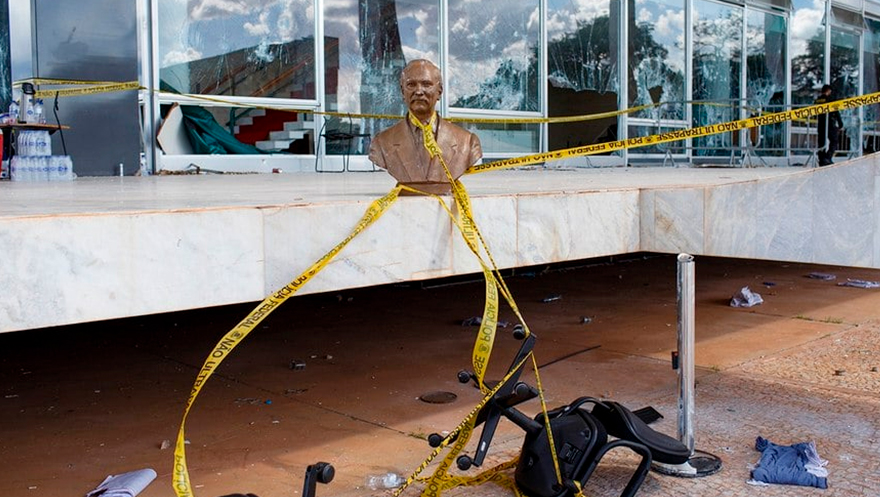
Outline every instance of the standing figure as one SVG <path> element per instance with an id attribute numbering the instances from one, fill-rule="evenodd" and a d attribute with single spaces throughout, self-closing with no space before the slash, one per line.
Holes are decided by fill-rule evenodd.
<path id="1" fill-rule="evenodd" d="M 445 163 L 453 180 L 457 179 L 471 166 L 478 162 L 482 156 L 480 141 L 476 135 L 439 117 L 434 109 L 443 91 L 440 69 L 430 61 L 419 59 L 411 62 L 401 71 L 400 88 L 408 110 L 407 116 L 395 125 L 377 134 L 371 143 L 369 154 L 370 161 L 389 172 L 400 183 L 427 193 L 446 194 L 451 193 L 451 184 L 442 164 Z M 442 163 L 440 157 L 432 157 L 425 145 L 425 129 L 430 129 L 442 155 Z"/>
<path id="2" fill-rule="evenodd" d="M 818 153 L 819 165 L 824 166 L 829 165 L 833 163 L 833 157 L 839 146 L 840 134 L 843 127 L 843 123 L 838 111 L 834 111 L 829 113 L 819 115 L 817 128 L 818 136 L 817 145 L 819 149 Z M 832 90 L 830 85 L 824 85 L 814 104 L 824 104 L 836 100 L 832 96 Z M 827 150 L 825 147 L 827 138 Z"/>

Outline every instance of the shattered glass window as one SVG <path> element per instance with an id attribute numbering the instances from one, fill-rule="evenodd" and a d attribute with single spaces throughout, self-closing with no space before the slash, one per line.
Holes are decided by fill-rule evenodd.
<path id="1" fill-rule="evenodd" d="M 794 0 L 791 18 L 791 84 L 792 102 L 795 107 L 812 104 L 816 97 L 824 81 L 825 24 L 825 2 L 821 0 Z"/>
<path id="2" fill-rule="evenodd" d="M 880 92 L 880 21 L 866 18 L 866 27 L 864 44 L 863 67 L 863 93 L 868 94 Z M 874 153 L 880 150 L 880 104 L 874 104 L 864 107 L 864 122 L 863 129 L 864 137 L 862 149 L 864 154 Z"/>
<path id="3" fill-rule="evenodd" d="M 449 0 L 449 52 L 448 83 L 445 89 L 450 107 L 507 111 L 540 111 L 538 86 L 540 17 L 538 0 L 507 0 L 503 2 L 490 2 L 475 0 Z"/>
<path id="4" fill-rule="evenodd" d="M 748 15 L 746 24 L 747 68 L 747 96 L 746 111 L 748 116 L 758 116 L 768 113 L 781 112 L 785 110 L 785 93 L 787 49 L 786 39 L 787 35 L 786 20 L 784 16 L 758 10 L 751 10 Z M 759 154 L 768 155 L 780 155 L 785 154 L 787 123 L 778 123 L 750 130 L 749 138 Z"/>
<path id="5" fill-rule="evenodd" d="M 628 78 L 630 82 L 629 95 L 629 107 L 651 106 L 646 109 L 630 113 L 631 117 L 659 120 L 683 120 L 685 116 L 684 109 L 685 91 L 684 0 L 635 0 L 629 12 L 629 70 Z"/>
<path id="6" fill-rule="evenodd" d="M 832 98 L 839 99 L 853 97 L 859 95 L 860 75 L 859 66 L 860 36 L 852 32 L 832 27 L 831 34 L 830 59 L 830 84 L 832 88 Z M 858 109 L 842 109 L 840 114 L 844 127 L 839 146 L 840 151 L 849 151 L 857 152 L 860 148 L 858 141 L 859 132 Z"/>
<path id="7" fill-rule="evenodd" d="M 439 65 L 439 0 L 325 0 L 324 7 L 326 81 L 325 86 L 327 110 L 331 112 L 389 116 L 402 116 L 406 110 L 400 91 L 399 74 L 408 61 L 419 59 L 427 59 Z M 364 154 L 368 152 L 369 137 L 394 124 L 398 119 L 366 118 L 339 116 L 329 116 L 322 134 L 326 138 L 327 154 Z"/>
<path id="8" fill-rule="evenodd" d="M 628 108 L 635 109 L 629 113 L 629 137 L 649 136 L 686 127 L 685 116 L 685 43 L 684 19 L 685 5 L 684 0 L 631 0 L 629 7 L 628 30 L 629 34 L 628 53 Z M 629 149 L 631 154 L 680 154 L 686 152 L 683 141 Z"/>
<path id="9" fill-rule="evenodd" d="M 548 113 L 550 117 L 565 116 L 586 116 L 617 111 L 619 106 L 618 97 L 619 85 L 618 56 L 620 16 L 617 1 L 587 1 L 549 0 L 547 17 L 548 97 Z M 618 140 L 617 117 L 612 116 L 562 124 L 550 124 L 549 129 L 549 147 L 553 150 Z"/>
<path id="10" fill-rule="evenodd" d="M 299 99 L 316 99 L 314 0 L 263 0 L 247 2 L 219 2 L 211 0 L 158 0 L 158 57 L 161 89 L 171 92 L 223 96 Z"/>
<path id="11" fill-rule="evenodd" d="M 739 119 L 741 106 L 740 93 L 742 54 L 743 8 L 702 0 L 695 0 L 694 5 L 693 68 L 693 123 L 695 127 L 728 122 Z M 694 156 L 721 156 L 730 154 L 730 148 L 739 145 L 739 132 L 725 132 L 694 139 Z"/>

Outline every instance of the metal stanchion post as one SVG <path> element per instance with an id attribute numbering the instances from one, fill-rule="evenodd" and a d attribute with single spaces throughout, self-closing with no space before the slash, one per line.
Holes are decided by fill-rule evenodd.
<path id="1" fill-rule="evenodd" d="M 701 477 L 717 473 L 721 468 L 721 460 L 717 456 L 701 451 L 695 450 L 694 420 L 695 410 L 694 396 L 695 392 L 695 362 L 694 358 L 695 338 L 694 316 L 695 302 L 695 272 L 693 255 L 681 254 L 677 257 L 678 267 L 677 296 L 678 306 L 678 350 L 673 353 L 673 367 L 677 369 L 679 374 L 679 395 L 678 432 L 679 440 L 691 451 L 691 456 L 687 462 L 677 465 L 655 463 L 652 468 L 658 472 L 672 476 L 687 477 Z"/>

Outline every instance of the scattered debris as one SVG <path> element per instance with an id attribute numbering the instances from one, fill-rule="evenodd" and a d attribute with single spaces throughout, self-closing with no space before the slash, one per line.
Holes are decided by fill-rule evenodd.
<path id="1" fill-rule="evenodd" d="M 870 371 L 873 372 L 878 372 L 878 367 L 874 366 L 875 367 L 871 367 Z"/>
<path id="2" fill-rule="evenodd" d="M 287 389 L 285 390 L 285 394 L 289 394 L 298 395 L 306 392 L 309 390 L 306 388 L 301 388 L 299 389 Z"/>
<path id="3" fill-rule="evenodd" d="M 805 276 L 812 279 L 818 279 L 826 281 L 836 280 L 836 275 L 831 274 L 827 273 L 816 272 L 812 272 Z"/>
<path id="4" fill-rule="evenodd" d="M 482 320 L 480 316 L 475 316 L 466 319 L 462 321 L 461 325 L 464 326 L 478 326 L 481 324 Z"/>
<path id="5" fill-rule="evenodd" d="M 755 293 L 750 290 L 747 285 L 737 292 L 732 298 L 730 302 L 730 307 L 751 307 L 763 303 L 763 299 L 760 294 Z"/>
<path id="6" fill-rule="evenodd" d="M 261 403 L 261 400 L 257 398 L 237 398 L 234 402 L 237 404 L 246 404 L 255 405 Z"/>
<path id="7" fill-rule="evenodd" d="M 844 369 L 838 369 L 834 371 L 834 376 L 843 376 L 846 374 L 846 370 Z"/>
<path id="8" fill-rule="evenodd" d="M 838 283 L 838 286 L 843 286 L 861 288 L 869 289 L 876 288 L 880 288 L 880 282 L 863 280 L 857 279 L 847 279 L 847 281 L 845 282 Z"/>
<path id="9" fill-rule="evenodd" d="M 133 497 L 137 495 L 147 487 L 157 476 L 156 472 L 152 469 L 147 468 L 117 475 L 110 475 L 94 490 L 87 493 L 85 497 L 95 497 L 100 495 L 102 497 Z"/>
<path id="10" fill-rule="evenodd" d="M 399 487 L 406 481 L 402 476 L 392 472 L 389 472 L 383 475 L 379 475 L 369 476 L 366 480 L 367 486 L 372 490 L 387 489 L 391 489 Z"/>
<path id="11" fill-rule="evenodd" d="M 581 316 L 580 319 L 580 324 L 589 324 L 592 322 L 592 318 L 591 318 L 587 316 Z"/>
<path id="12" fill-rule="evenodd" d="M 776 286 L 776 283 L 774 282 L 768 281 L 764 281 L 762 284 L 766 287 L 771 287 Z"/>
<path id="13" fill-rule="evenodd" d="M 171 446 L 171 441 L 167 439 L 165 439 L 160 443 L 160 447 L 159 445 L 160 450 L 166 450 L 170 448 Z"/>
<path id="14" fill-rule="evenodd" d="M 544 303 L 548 303 L 556 301 L 561 300 L 562 296 L 559 294 L 555 294 L 555 293 L 549 295 L 542 299 L 543 304 Z"/>
<path id="15" fill-rule="evenodd" d="M 305 361 L 295 359 L 291 361 L 290 365 L 290 369 L 294 370 L 295 371 L 300 371 L 305 369 L 306 365 Z"/>

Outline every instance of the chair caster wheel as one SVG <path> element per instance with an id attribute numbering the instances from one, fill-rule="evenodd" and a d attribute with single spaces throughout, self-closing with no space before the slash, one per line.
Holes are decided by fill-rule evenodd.
<path id="1" fill-rule="evenodd" d="M 434 448 L 439 447 L 442 442 L 444 437 L 437 433 L 433 433 L 427 436 L 427 440 L 430 447 Z"/>
<path id="2" fill-rule="evenodd" d="M 456 464 L 458 468 L 463 471 L 469 470 L 473 466 L 473 461 L 471 457 L 466 455 L 460 455 L 456 460 Z"/>

